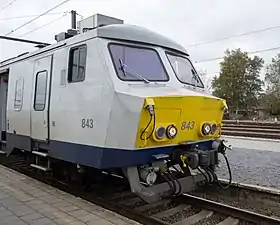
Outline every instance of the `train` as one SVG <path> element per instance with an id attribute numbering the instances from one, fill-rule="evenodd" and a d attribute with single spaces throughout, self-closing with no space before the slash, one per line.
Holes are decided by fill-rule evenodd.
<path id="1" fill-rule="evenodd" d="M 193 65 L 188 52 L 183 46 L 160 34 L 140 26 L 127 24 L 120 19 L 100 14 L 95 14 L 78 22 L 77 29 L 70 29 L 55 36 L 56 43 L 43 46 L 39 45 L 37 50 L 16 56 L 0 63 L 0 107 L 1 153 L 8 157 L 16 152 L 20 152 L 28 158 L 31 167 L 44 172 L 51 172 L 59 176 L 71 173 L 80 175 L 101 171 L 123 177 L 129 184 L 130 190 L 147 202 L 155 202 L 167 196 L 172 196 L 191 191 L 202 185 L 208 185 L 216 176 L 215 170 L 219 163 L 219 153 L 224 155 L 227 147 L 221 136 L 222 119 L 228 108 L 225 100 L 211 95 Z"/>

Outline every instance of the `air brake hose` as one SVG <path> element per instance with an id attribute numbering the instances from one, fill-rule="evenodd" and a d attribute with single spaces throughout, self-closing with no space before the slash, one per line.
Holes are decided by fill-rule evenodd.
<path id="1" fill-rule="evenodd" d="M 214 171 L 215 170 L 213 170 L 209 167 L 208 169 L 212 176 L 213 176 L 214 182 L 218 182 L 218 180 L 217 176 Z"/>
<path id="2" fill-rule="evenodd" d="M 213 178 L 211 172 L 208 172 L 210 171 L 206 169 L 208 168 L 202 168 L 206 173 L 208 175 L 209 179 L 209 183 L 212 184 L 214 183 L 214 176 Z"/>
<path id="3" fill-rule="evenodd" d="M 180 194 L 182 190 L 181 184 L 177 178 L 169 171 L 168 172 L 174 181 L 176 181 L 178 184 L 179 189 L 178 192 L 175 192 L 174 195 L 176 195 L 176 196 Z"/>
<path id="4" fill-rule="evenodd" d="M 209 183 L 208 177 L 206 176 L 202 170 L 198 167 L 199 168 L 197 168 L 199 172 L 203 175 L 207 183 Z"/>
<path id="5" fill-rule="evenodd" d="M 232 182 L 232 175 L 230 167 L 228 160 L 228 159 L 225 154 L 226 153 L 221 153 L 224 157 L 226 162 L 229 174 L 229 183 L 225 186 L 224 187 L 218 179 L 217 178 L 217 183 L 219 186 L 220 187 L 223 189 L 225 189 L 229 188 Z"/>
<path id="6" fill-rule="evenodd" d="M 172 185 L 170 181 L 167 177 L 166 174 L 162 174 L 163 177 L 168 184 L 171 190 L 171 195 L 173 196 L 175 194 L 176 190 L 175 191 L 175 186 L 173 186 L 173 183 Z"/>
<path id="7" fill-rule="evenodd" d="M 177 195 L 176 188 L 177 190 L 176 186 L 175 181 L 170 174 L 170 173 L 171 172 L 167 171 L 166 175 L 171 181 L 173 185 L 174 189 L 173 195 L 177 196 L 175 195 Z"/>

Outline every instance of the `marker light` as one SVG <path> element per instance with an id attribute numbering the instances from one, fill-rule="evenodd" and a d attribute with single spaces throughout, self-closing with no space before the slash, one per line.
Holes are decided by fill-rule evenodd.
<path id="1" fill-rule="evenodd" d="M 177 133 L 177 128 L 173 125 L 169 125 L 166 130 L 166 134 L 169 139 L 174 139 L 176 137 Z"/>
<path id="2" fill-rule="evenodd" d="M 204 135 L 208 135 L 211 131 L 211 125 L 209 123 L 205 123 L 204 125 L 203 123 L 202 130 L 202 134 Z"/>
<path id="3" fill-rule="evenodd" d="M 211 127 L 211 134 L 215 134 L 215 133 L 217 130 L 217 125 L 216 124 L 212 124 Z"/>
<path id="4" fill-rule="evenodd" d="M 158 126 L 156 129 L 155 134 L 157 136 L 155 137 L 159 139 L 163 139 L 165 134 L 165 128 L 162 126 Z"/>

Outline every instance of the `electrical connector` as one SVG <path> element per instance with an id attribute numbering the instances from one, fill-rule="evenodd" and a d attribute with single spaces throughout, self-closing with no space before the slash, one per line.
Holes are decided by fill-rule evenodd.
<path id="1" fill-rule="evenodd" d="M 146 109 L 149 111 L 150 115 L 154 115 L 155 113 L 154 109 L 154 105 L 148 105 L 147 104 Z"/>

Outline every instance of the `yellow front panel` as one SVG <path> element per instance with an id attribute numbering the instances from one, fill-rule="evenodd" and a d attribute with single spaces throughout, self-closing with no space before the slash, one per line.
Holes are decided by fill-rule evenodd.
<path id="1" fill-rule="evenodd" d="M 171 144 L 177 144 L 186 141 L 194 141 L 210 139 L 214 137 L 218 137 L 224 111 L 222 110 L 226 103 L 222 100 L 209 97 L 193 96 L 179 96 L 173 97 L 158 97 L 152 98 L 153 101 L 149 100 L 144 104 L 139 123 L 139 127 L 136 139 L 135 147 L 139 148 L 157 146 L 165 146 Z M 151 123 L 146 131 L 146 135 L 142 135 L 144 140 L 140 140 L 140 136 L 150 119 L 150 114 L 145 108 L 147 104 L 152 103 L 154 104 L 155 112 L 155 120 L 156 124 L 155 127 L 162 126 L 166 128 L 169 124 L 173 124 L 177 127 L 178 133 L 174 139 L 169 139 L 165 136 L 162 140 L 157 140 L 153 134 L 149 139 L 145 140 L 151 133 L 154 125 L 154 119 Z M 205 122 L 218 124 L 218 128 L 214 135 L 203 136 L 200 131 L 203 123 Z"/>

